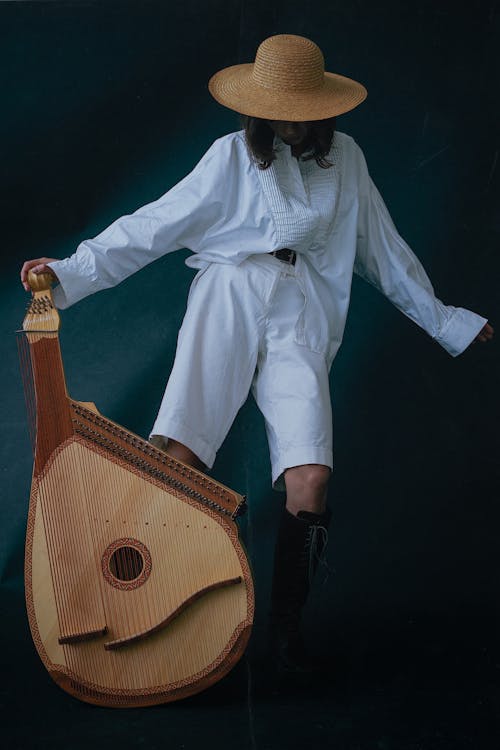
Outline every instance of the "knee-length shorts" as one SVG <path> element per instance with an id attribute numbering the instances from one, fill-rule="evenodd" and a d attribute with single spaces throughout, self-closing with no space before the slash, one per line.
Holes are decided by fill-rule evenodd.
<path id="1" fill-rule="evenodd" d="M 190 448 L 208 468 L 212 467 L 218 450 L 229 430 L 237 413 L 251 390 L 264 417 L 270 452 L 273 486 L 283 490 L 282 474 L 288 468 L 304 464 L 323 464 L 333 469 L 332 418 L 327 361 L 324 355 L 295 342 L 295 328 L 306 302 L 294 268 L 270 255 L 253 255 L 238 265 L 214 263 L 198 273 L 191 287 L 185 317 L 179 334 L 174 364 L 151 435 L 158 435 L 176 440 Z"/>

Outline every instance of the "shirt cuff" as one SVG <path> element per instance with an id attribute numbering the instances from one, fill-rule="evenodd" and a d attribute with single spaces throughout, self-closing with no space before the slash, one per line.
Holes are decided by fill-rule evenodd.
<path id="1" fill-rule="evenodd" d="M 51 262 L 46 264 L 54 271 L 58 279 L 59 283 L 53 290 L 53 299 L 55 304 L 58 309 L 66 309 L 88 295 L 96 291 L 95 275 L 91 266 L 87 259 L 79 257 L 77 253 L 66 259 Z"/>
<path id="2" fill-rule="evenodd" d="M 487 322 L 487 319 L 473 312 L 463 308 L 455 308 L 451 306 L 448 307 L 452 312 L 446 323 L 435 337 L 435 339 L 451 356 L 455 357 L 461 354 L 472 342 Z"/>

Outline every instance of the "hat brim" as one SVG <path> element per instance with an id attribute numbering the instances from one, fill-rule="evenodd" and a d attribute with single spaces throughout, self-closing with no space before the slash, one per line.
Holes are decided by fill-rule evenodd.
<path id="1" fill-rule="evenodd" d="M 348 112 L 360 104 L 368 96 L 364 85 L 342 75 L 325 72 L 323 85 L 313 90 L 299 91 L 291 89 L 279 90 L 264 87 L 255 83 L 252 77 L 254 63 L 231 66 L 220 71 L 211 78 L 208 85 L 211 95 L 221 104 L 240 113 L 264 119 L 302 122 L 326 119 Z"/>

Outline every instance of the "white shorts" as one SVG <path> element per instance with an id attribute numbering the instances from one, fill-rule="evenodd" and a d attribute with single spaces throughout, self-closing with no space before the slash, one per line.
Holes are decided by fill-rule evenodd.
<path id="1" fill-rule="evenodd" d="M 152 433 L 174 439 L 190 448 L 208 468 L 212 467 L 218 450 L 251 389 L 265 420 L 271 460 L 273 485 L 278 489 L 285 489 L 281 479 L 285 469 L 302 464 L 323 464 L 333 469 L 332 420 L 327 361 L 324 356 L 295 342 L 295 327 L 304 307 L 305 299 L 295 274 L 295 268 L 269 255 L 254 255 L 237 265 L 212 264 L 198 273 L 191 286 L 186 314 L 179 335 L 175 361 Z"/>

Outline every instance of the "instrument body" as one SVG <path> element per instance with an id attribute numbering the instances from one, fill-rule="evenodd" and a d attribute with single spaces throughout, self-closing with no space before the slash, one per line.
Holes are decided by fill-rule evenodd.
<path id="1" fill-rule="evenodd" d="M 244 505 L 244 498 L 196 470 L 180 462 L 100 414 L 93 404 L 74 401 L 67 395 L 57 332 L 58 318 L 47 289 L 37 290 L 23 325 L 33 383 L 36 421 L 33 475 L 28 520 L 25 566 L 26 601 L 32 637 L 43 663 L 56 683 L 79 699 L 103 706 L 130 707 L 173 701 L 204 689 L 225 675 L 240 658 L 248 641 L 253 620 L 254 598 L 251 573 L 235 520 Z"/>

